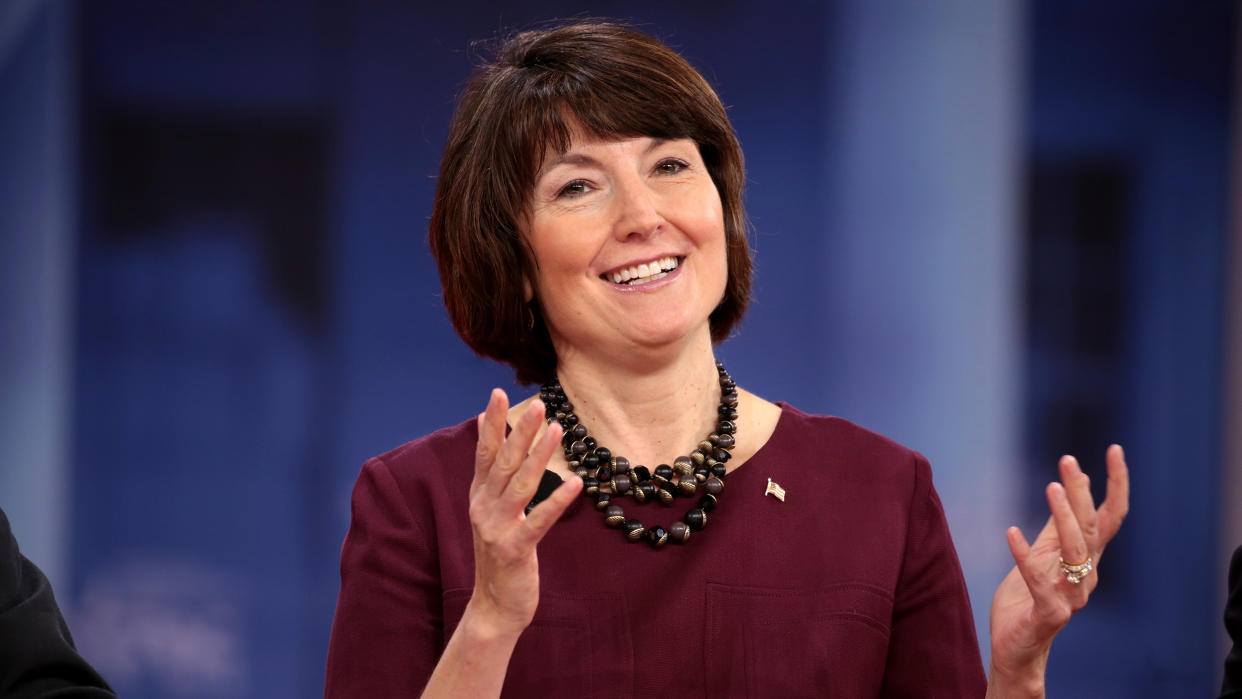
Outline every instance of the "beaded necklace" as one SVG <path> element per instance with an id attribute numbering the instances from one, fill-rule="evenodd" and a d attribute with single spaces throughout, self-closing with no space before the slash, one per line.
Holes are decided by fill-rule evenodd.
<path id="1" fill-rule="evenodd" d="M 562 445 L 570 468 L 583 479 L 585 496 L 593 499 L 597 510 L 603 512 L 606 526 L 620 529 L 630 542 L 645 540 L 655 549 L 661 548 L 670 540 L 679 543 L 687 542 L 692 532 L 703 530 L 706 525 L 709 513 L 715 510 L 724 485 L 725 467 L 735 443 L 738 395 L 736 385 L 720 362 L 716 362 L 721 392 L 716 430 L 708 435 L 689 455 L 676 457 L 672 465 L 662 464 L 651 470 L 641 465 L 632 466 L 624 456 L 615 455 L 589 435 L 587 428 L 579 419 L 558 380 L 542 385 L 539 397 L 545 405 L 547 423 L 558 421 L 564 430 Z M 639 504 L 658 502 L 669 507 L 678 499 L 693 499 L 701 486 L 705 492 L 682 518 L 666 528 L 658 525 L 647 528 L 639 519 L 627 518 L 619 502 L 626 494 Z"/>

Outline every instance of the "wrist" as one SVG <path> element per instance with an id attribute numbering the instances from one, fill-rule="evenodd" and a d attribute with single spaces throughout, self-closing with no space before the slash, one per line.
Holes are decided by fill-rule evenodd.
<path id="1" fill-rule="evenodd" d="M 525 629 L 525 625 L 515 624 L 505 618 L 488 605 L 480 602 L 473 597 L 467 604 L 455 633 L 463 633 L 472 645 L 479 643 L 490 645 L 515 645 L 518 638 Z"/>
<path id="2" fill-rule="evenodd" d="M 1027 664 L 1020 668 L 1010 668 L 998 666 L 996 662 L 989 663 L 987 699 L 1045 699 L 1045 673 L 1047 656 L 1043 655 L 1038 661 Z"/>

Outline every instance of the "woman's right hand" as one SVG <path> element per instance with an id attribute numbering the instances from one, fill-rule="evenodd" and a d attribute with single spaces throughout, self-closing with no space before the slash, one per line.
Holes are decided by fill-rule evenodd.
<path id="1" fill-rule="evenodd" d="M 523 512 L 536 491 L 546 467 L 560 447 L 562 428 L 557 422 L 551 423 L 541 437 L 535 439 L 544 420 L 544 404 L 537 397 L 522 411 L 509 435 L 505 435 L 509 401 L 502 390 L 494 388 L 485 412 L 479 416 L 474 478 L 470 488 L 469 514 L 473 531 L 475 567 L 475 587 L 466 611 L 473 621 L 500 637 L 516 637 L 532 622 L 538 602 L 539 576 L 536 546 L 581 490 L 583 480 L 572 475 L 528 515 Z"/>

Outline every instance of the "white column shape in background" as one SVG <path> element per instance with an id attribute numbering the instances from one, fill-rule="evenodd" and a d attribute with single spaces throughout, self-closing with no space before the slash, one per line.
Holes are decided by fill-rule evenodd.
<path id="1" fill-rule="evenodd" d="M 831 18 L 835 40 L 828 48 L 830 82 L 826 91 L 829 120 L 826 255 L 823 265 L 830 335 L 825 353 L 829 405 L 835 412 L 899 440 L 929 457 L 969 586 L 982 648 L 988 653 L 987 614 L 992 592 L 1011 563 L 1004 528 L 1013 523 L 1015 491 L 1021 469 L 1019 444 L 1021 260 L 1020 234 L 1024 7 L 1016 0 L 948 0 L 931 4 L 909 0 L 845 0 Z"/>
<path id="2" fill-rule="evenodd" d="M 71 431 L 73 292 L 75 236 L 75 164 L 72 7 L 66 0 L 14 0 L 0 4 L 0 118 L 6 133 L 0 133 L 0 315 L 0 506 L 6 511 L 23 553 L 41 568 L 56 588 L 67 590 L 68 483 Z"/>

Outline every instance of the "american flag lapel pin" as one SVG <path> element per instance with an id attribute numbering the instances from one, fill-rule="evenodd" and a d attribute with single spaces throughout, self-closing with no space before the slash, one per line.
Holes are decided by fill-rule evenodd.
<path id="1" fill-rule="evenodd" d="M 782 502 L 784 502 L 786 493 L 785 489 L 775 482 L 768 478 L 764 496 L 772 495 Z"/>

